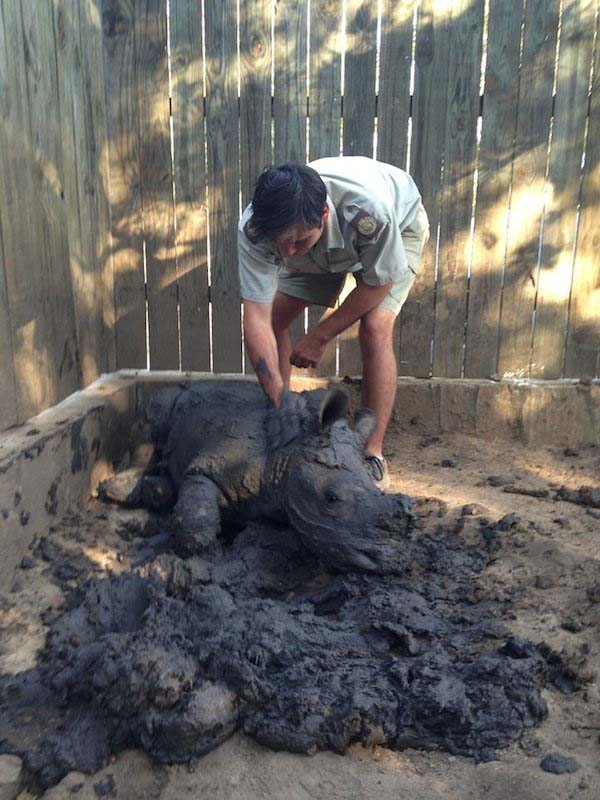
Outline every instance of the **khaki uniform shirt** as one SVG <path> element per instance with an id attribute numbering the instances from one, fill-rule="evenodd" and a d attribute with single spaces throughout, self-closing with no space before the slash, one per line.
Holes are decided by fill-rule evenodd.
<path id="1" fill-rule="evenodd" d="M 333 157 L 318 160 L 308 164 L 318 172 L 326 186 L 329 217 L 325 222 L 323 234 L 313 248 L 305 255 L 282 258 L 277 245 L 269 240 L 252 241 L 246 234 L 245 227 L 252 214 L 251 204 L 245 209 L 238 226 L 238 251 L 241 294 L 243 299 L 264 303 L 271 303 L 277 290 L 278 276 L 295 271 L 318 274 L 362 271 L 361 278 L 368 285 L 376 286 L 398 281 L 409 268 L 401 234 L 412 222 L 422 199 L 411 176 L 399 168 L 364 157 Z"/>

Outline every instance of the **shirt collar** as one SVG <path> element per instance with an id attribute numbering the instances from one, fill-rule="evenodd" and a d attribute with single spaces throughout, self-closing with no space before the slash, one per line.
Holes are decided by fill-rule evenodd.
<path id="1" fill-rule="evenodd" d="M 328 193 L 327 198 L 327 205 L 329 212 L 328 218 L 324 223 L 324 230 L 322 235 L 314 248 L 317 252 L 322 252 L 333 249 L 340 248 L 344 248 L 345 244 L 341 231 L 335 207 Z"/>

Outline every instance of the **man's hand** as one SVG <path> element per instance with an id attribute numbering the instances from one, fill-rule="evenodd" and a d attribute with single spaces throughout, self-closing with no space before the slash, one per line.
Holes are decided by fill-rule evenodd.
<path id="1" fill-rule="evenodd" d="M 316 367 L 322 356 L 328 341 L 314 332 L 318 329 L 314 329 L 301 337 L 296 344 L 290 357 L 290 363 L 294 366 L 302 368 Z"/>

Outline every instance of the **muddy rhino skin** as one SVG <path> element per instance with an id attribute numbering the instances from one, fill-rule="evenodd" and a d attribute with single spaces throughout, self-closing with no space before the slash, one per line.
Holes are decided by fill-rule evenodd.
<path id="1" fill-rule="evenodd" d="M 411 501 L 404 495 L 383 495 L 374 485 L 363 460 L 363 444 L 375 425 L 372 413 L 362 409 L 356 412 L 352 428 L 348 421 L 348 397 L 341 388 L 286 394 L 280 409 L 275 409 L 256 384 L 230 382 L 226 383 L 187 383 L 158 392 L 147 405 L 147 417 L 155 447 L 152 471 L 168 475 L 178 492 L 174 513 L 177 553 L 191 556 L 210 548 L 223 528 L 242 527 L 246 520 L 261 517 L 291 524 L 305 547 L 334 569 L 396 572 L 406 568 L 402 544 L 412 525 Z"/>

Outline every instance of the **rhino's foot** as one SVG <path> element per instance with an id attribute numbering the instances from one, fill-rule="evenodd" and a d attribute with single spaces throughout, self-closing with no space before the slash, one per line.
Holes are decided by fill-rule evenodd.
<path id="1" fill-rule="evenodd" d="M 127 507 L 134 507 L 140 505 L 143 479 L 145 471 L 143 467 L 132 467 L 116 473 L 107 479 L 101 482 L 98 486 L 97 492 L 100 499 L 114 502 Z"/>
<path id="2" fill-rule="evenodd" d="M 187 476 L 179 490 L 178 498 L 174 511 L 175 551 L 184 558 L 204 552 L 214 544 L 221 530 L 219 502 L 220 491 L 216 484 L 207 477 L 200 475 Z"/>

